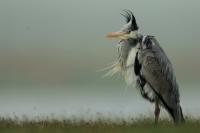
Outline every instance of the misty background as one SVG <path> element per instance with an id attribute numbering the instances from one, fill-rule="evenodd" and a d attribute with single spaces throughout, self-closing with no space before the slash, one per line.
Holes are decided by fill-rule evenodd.
<path id="1" fill-rule="evenodd" d="M 124 9 L 129 9 L 133 11 L 140 29 L 140 33 L 153 35 L 157 38 L 172 62 L 179 83 L 181 96 L 181 103 L 184 113 L 193 116 L 200 116 L 200 106 L 199 102 L 200 86 L 199 72 L 200 64 L 199 60 L 200 52 L 199 48 L 200 22 L 200 1 L 196 0 L 166 0 L 153 0 L 149 1 L 143 0 L 123 0 L 119 1 L 113 0 L 55 0 L 1 0 L 0 3 L 0 116 L 21 116 L 25 115 L 32 118 L 40 116 L 73 117 L 94 118 L 96 115 L 108 117 L 121 117 L 126 118 L 135 117 L 141 114 L 153 116 L 153 105 L 141 98 L 140 94 L 134 87 L 128 87 L 120 76 L 101 78 L 106 73 L 97 71 L 109 65 L 117 58 L 117 50 L 115 46 L 118 40 L 107 40 L 105 37 L 106 33 L 119 30 L 125 22 L 124 18 L 119 13 Z"/>

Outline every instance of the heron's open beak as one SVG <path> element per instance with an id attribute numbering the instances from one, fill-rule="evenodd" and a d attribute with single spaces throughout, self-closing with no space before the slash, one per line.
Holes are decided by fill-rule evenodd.
<path id="1" fill-rule="evenodd" d="M 119 31 L 117 32 L 112 32 L 107 34 L 106 37 L 109 38 L 113 38 L 126 39 L 128 37 L 128 33 Z"/>

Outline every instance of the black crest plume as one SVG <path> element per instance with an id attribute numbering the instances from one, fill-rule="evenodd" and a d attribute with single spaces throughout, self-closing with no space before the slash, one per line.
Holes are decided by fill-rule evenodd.
<path id="1" fill-rule="evenodd" d="M 135 31 L 133 30 L 138 30 L 138 26 L 137 25 L 136 20 L 132 12 L 132 11 L 125 9 L 121 11 L 124 11 L 125 14 L 121 13 L 120 14 L 126 18 L 126 22 L 129 23 L 131 23 L 131 28 L 130 26 L 131 30 Z"/>

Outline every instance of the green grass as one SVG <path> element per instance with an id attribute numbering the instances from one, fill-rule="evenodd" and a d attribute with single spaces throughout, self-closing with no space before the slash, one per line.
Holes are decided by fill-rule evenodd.
<path id="1" fill-rule="evenodd" d="M 196 120 L 189 118 L 187 118 L 185 124 L 175 125 L 170 121 L 168 120 L 160 120 L 158 125 L 155 125 L 153 119 L 149 118 L 139 119 L 134 120 L 130 123 L 124 122 L 123 121 L 119 123 L 117 122 L 107 122 L 102 120 L 94 121 L 96 122 L 80 121 L 64 120 L 60 121 L 56 120 L 45 120 L 25 121 L 20 121 L 11 119 L 7 119 L 1 118 L 0 123 L 0 133 L 158 133 L 156 132 L 163 133 L 192 133 L 196 133 L 200 132 L 200 120 Z"/>

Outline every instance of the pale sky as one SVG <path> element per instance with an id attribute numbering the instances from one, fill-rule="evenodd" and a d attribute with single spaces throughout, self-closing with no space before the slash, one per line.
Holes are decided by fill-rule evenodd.
<path id="1" fill-rule="evenodd" d="M 122 9 L 131 9 L 135 15 L 139 26 L 142 33 L 151 34 L 157 36 L 160 40 L 168 45 L 178 44 L 179 45 L 187 45 L 192 42 L 194 46 L 199 44 L 200 26 L 199 27 L 200 21 L 200 0 L 153 0 L 149 1 L 143 0 L 120 0 L 122 1 L 111 0 L 61 0 L 0 0 L 0 14 L 1 18 L 0 27 L 0 40 L 1 48 L 5 47 L 16 46 L 16 48 L 20 48 L 24 46 L 28 48 L 34 47 L 39 48 L 43 46 L 45 47 L 51 44 L 51 47 L 55 46 L 62 49 L 64 43 L 66 48 L 71 44 L 80 46 L 82 44 L 104 44 L 108 42 L 103 38 L 106 32 L 120 29 L 120 27 L 124 22 L 124 20 L 120 13 Z"/>

